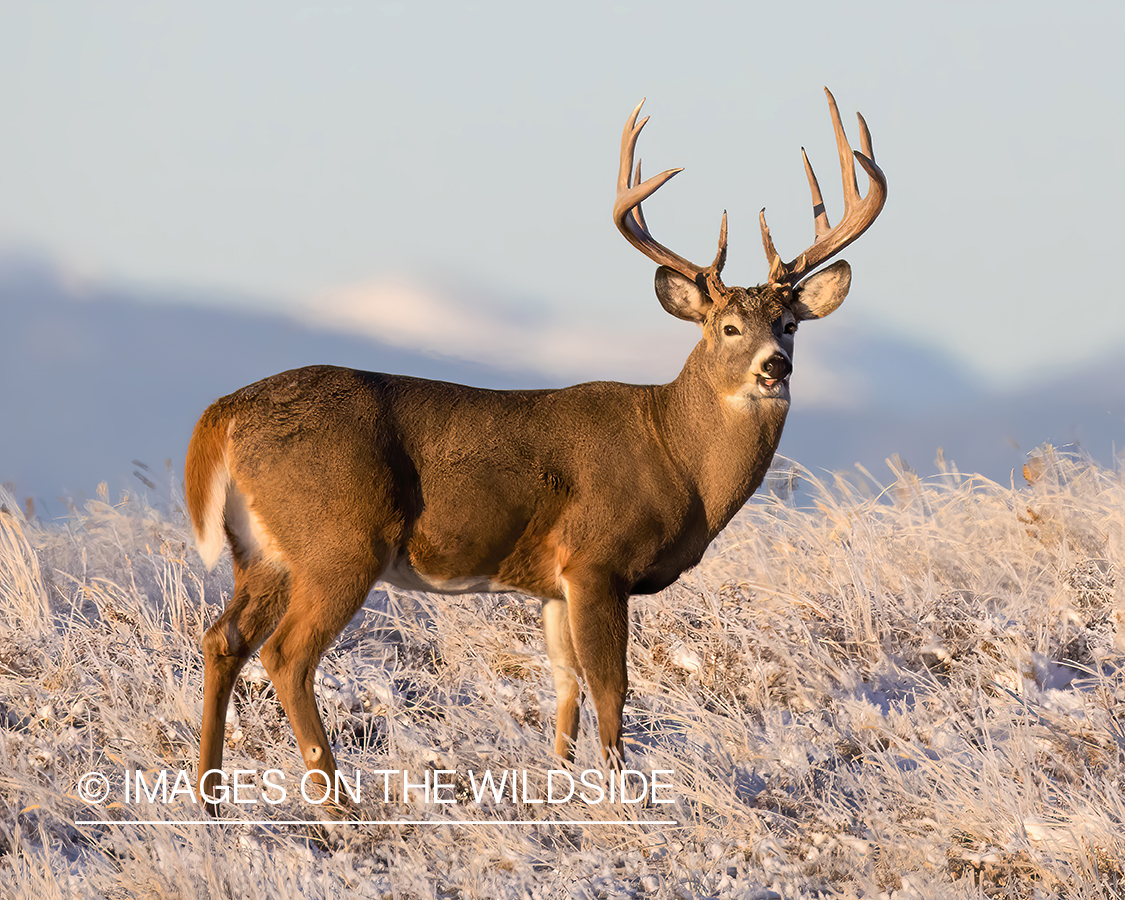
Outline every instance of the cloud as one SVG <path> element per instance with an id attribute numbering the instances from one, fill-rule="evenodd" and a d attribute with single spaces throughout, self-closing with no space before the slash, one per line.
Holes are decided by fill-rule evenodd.
<path id="1" fill-rule="evenodd" d="M 507 311 L 493 301 L 402 280 L 382 279 L 327 290 L 296 311 L 297 318 L 307 325 L 365 335 L 393 345 L 504 368 L 539 371 L 564 381 L 607 377 L 634 382 L 665 381 L 674 378 L 698 337 L 698 330 L 685 326 L 670 329 L 602 324 L 596 320 L 560 321 L 541 307 L 521 307 L 519 312 Z"/>

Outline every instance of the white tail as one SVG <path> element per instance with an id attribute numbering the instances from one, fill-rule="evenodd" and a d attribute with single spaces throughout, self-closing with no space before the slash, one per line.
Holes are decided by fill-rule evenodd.
<path id="1" fill-rule="evenodd" d="M 203 640 L 206 671 L 199 772 L 201 791 L 209 788 L 221 763 L 225 711 L 235 679 L 245 661 L 258 647 L 309 768 L 333 785 L 335 765 L 313 696 L 313 676 L 319 659 L 379 579 L 409 589 L 454 592 L 514 590 L 542 599 L 545 640 L 559 699 L 555 750 L 570 760 L 578 732 L 581 679 L 593 694 L 602 749 L 614 761 L 622 758 L 621 718 L 627 687 L 628 597 L 661 590 L 698 562 L 707 546 L 761 483 L 779 441 L 787 412 L 794 336 L 798 322 L 830 314 L 847 296 L 851 272 L 845 261 L 808 275 L 867 229 L 885 203 L 886 185 L 861 118 L 863 154 L 855 153 L 871 180 L 866 200 L 855 189 L 852 155 L 829 93 L 845 181 L 845 217 L 830 230 L 815 178 L 806 163 L 814 204 L 817 240 L 790 264 L 780 262 L 762 218 L 770 281 L 754 288 L 727 288 L 719 278 L 726 254 L 726 215 L 715 261 L 699 268 L 654 241 L 639 206 L 678 170 L 643 181 L 631 178 L 639 105 L 627 123 L 622 138 L 615 222 L 627 239 L 658 264 L 655 292 L 667 312 L 701 325 L 703 337 L 671 384 L 642 386 L 601 382 L 548 391 L 490 391 L 460 385 L 324 366 L 282 372 L 217 401 L 205 411 L 194 431 L 185 469 L 187 499 L 204 562 L 214 563 L 222 530 L 233 548 L 235 595 Z"/>
<path id="2" fill-rule="evenodd" d="M 229 432 L 228 440 L 206 446 L 200 444 L 189 456 L 194 468 L 185 471 L 185 481 L 193 486 L 189 494 L 189 506 L 197 548 L 204 564 L 208 570 L 212 569 L 218 560 L 225 542 L 224 526 L 228 491 L 231 485 L 231 476 L 229 462 Z M 196 489 L 196 485 L 200 485 L 203 490 Z"/>

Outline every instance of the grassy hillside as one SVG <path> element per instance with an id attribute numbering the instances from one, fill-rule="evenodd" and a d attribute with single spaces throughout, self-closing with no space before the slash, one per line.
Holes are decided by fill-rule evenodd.
<path id="1" fill-rule="evenodd" d="M 123 801 L 127 773 L 140 770 L 147 788 L 161 771 L 194 770 L 202 702 L 200 636 L 231 590 L 229 561 L 204 574 L 181 513 L 161 514 L 137 501 L 91 503 L 61 523 L 28 522 L 12 497 L 0 497 L 0 893 L 16 897 L 781 897 L 1120 897 L 1125 891 L 1125 586 L 1125 486 L 1119 473 L 1044 450 L 1029 467 L 1030 486 L 1004 486 L 948 471 L 930 480 L 899 470 L 885 489 L 873 480 L 823 482 L 784 466 L 720 537 L 702 564 L 661 595 L 634 599 L 626 727 L 630 769 L 663 772 L 670 804 L 530 803 L 521 795 L 475 803 L 469 772 L 526 772 L 532 801 L 552 768 L 554 694 L 538 630 L 538 604 L 511 594 L 451 597 L 377 591 L 321 665 L 318 693 L 343 771 L 361 773 L 365 792 L 352 817 L 369 822 L 427 820 L 427 824 L 292 825 L 320 812 L 290 792 L 281 803 L 227 805 L 222 822 L 208 824 L 190 796 Z M 294 739 L 255 657 L 237 688 L 227 733 L 226 770 L 279 768 L 292 788 L 302 771 Z M 427 771 L 450 770 L 446 804 L 379 771 L 424 783 Z M 592 714 L 586 709 L 576 771 L 598 768 Z M 105 775 L 110 793 L 100 804 L 79 799 L 94 770 Z"/>

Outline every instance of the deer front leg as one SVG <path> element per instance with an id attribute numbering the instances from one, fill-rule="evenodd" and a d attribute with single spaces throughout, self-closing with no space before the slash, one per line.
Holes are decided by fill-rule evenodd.
<path id="1" fill-rule="evenodd" d="M 542 622 L 546 646 L 557 694 L 557 720 L 555 752 L 568 762 L 572 762 L 579 726 L 580 709 L 582 697 L 579 682 L 580 669 L 570 630 L 568 603 L 562 600 L 548 600 L 543 603 Z"/>
<path id="2" fill-rule="evenodd" d="M 567 602 L 571 636 L 576 655 L 594 700 L 603 754 L 613 766 L 620 766 L 624 759 L 621 729 L 623 707 L 628 686 L 626 659 L 628 635 L 628 598 L 624 592 L 614 587 L 607 577 L 564 573 L 563 581 Z"/>

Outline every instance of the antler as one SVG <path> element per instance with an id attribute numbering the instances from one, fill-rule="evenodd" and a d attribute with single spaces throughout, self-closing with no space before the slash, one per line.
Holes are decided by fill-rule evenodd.
<path id="1" fill-rule="evenodd" d="M 857 113 L 862 152 L 852 150 L 844 133 L 835 99 L 830 91 L 825 88 L 835 133 L 842 174 L 845 212 L 843 217 L 835 228 L 830 228 L 817 180 L 803 148 L 802 153 L 813 202 L 815 240 L 809 248 L 789 263 L 783 263 L 772 242 L 763 209 L 759 215 L 764 248 L 770 268 L 769 282 L 793 284 L 857 239 L 873 222 L 884 206 L 887 195 L 886 178 L 874 159 L 869 129 L 862 115 Z M 867 197 L 861 198 L 856 180 L 853 156 L 859 161 L 869 178 Z"/>
<path id="2" fill-rule="evenodd" d="M 640 204 L 683 168 L 670 169 L 642 182 L 640 162 L 636 165 L 635 179 L 631 179 L 635 149 L 640 132 L 649 120 L 647 116 L 638 123 L 637 119 L 644 102 L 643 98 L 626 122 L 622 137 L 617 192 L 614 208 L 614 220 L 618 228 L 629 242 L 657 264 L 666 266 L 695 281 L 702 287 L 722 289 L 720 274 L 726 258 L 727 242 L 727 219 L 724 211 L 720 232 L 718 252 L 710 267 L 703 268 L 685 259 L 656 241 L 648 230 Z"/>

